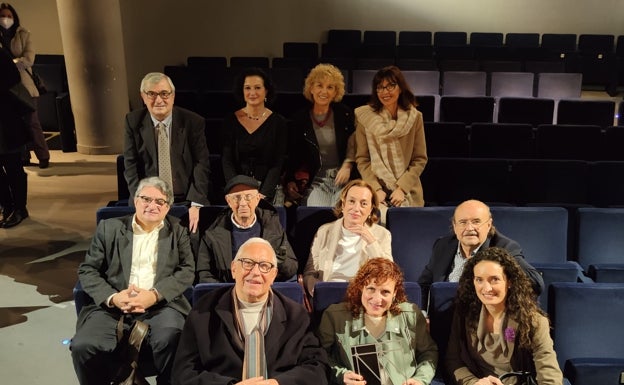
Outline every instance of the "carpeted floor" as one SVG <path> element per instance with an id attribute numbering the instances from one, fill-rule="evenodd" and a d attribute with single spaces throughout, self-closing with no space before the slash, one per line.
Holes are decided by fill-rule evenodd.
<path id="1" fill-rule="evenodd" d="M 77 279 L 76 268 L 83 258 L 95 228 L 95 210 L 116 198 L 116 155 L 94 156 L 52 150 L 50 168 L 42 170 L 35 166 L 27 167 L 28 181 L 28 209 L 31 217 L 12 229 L 0 229 L 0 339 L 0 364 L 2 368 L 2 383 L 38 385 L 57 384 L 73 385 L 77 383 L 66 343 L 73 335 L 76 317 L 72 295 L 72 289 Z M 51 148 L 59 148 L 54 146 L 52 137 Z"/>

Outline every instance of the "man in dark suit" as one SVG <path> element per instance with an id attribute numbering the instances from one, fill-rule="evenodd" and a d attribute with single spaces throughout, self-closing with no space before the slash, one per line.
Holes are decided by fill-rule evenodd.
<path id="1" fill-rule="evenodd" d="M 269 203 L 265 201 L 259 191 L 260 182 L 251 177 L 244 175 L 238 175 L 227 182 L 225 188 L 228 207 L 221 212 L 207 230 L 201 235 L 197 255 L 197 263 L 196 274 L 199 282 L 234 282 L 229 267 L 240 246 L 247 240 L 254 237 L 260 237 L 270 242 L 277 255 L 277 281 L 287 281 L 297 274 L 298 262 L 281 224 L 276 209 Z"/>
<path id="2" fill-rule="evenodd" d="M 277 274 L 277 259 L 271 244 L 261 238 L 251 238 L 241 246 L 230 267 L 235 281 L 234 286 L 215 290 L 203 296 L 194 307 L 187 319 L 180 340 L 174 363 L 173 376 L 175 384 L 221 384 L 276 385 L 280 384 L 323 385 L 328 383 L 329 368 L 326 355 L 317 338 L 310 329 L 310 318 L 303 306 L 270 289 Z"/>
<path id="3" fill-rule="evenodd" d="M 429 289 L 431 283 L 445 281 L 458 282 L 466 260 L 472 257 L 480 248 L 497 247 L 505 249 L 516 259 L 531 281 L 537 296 L 544 290 L 544 282 L 539 272 L 524 259 L 522 248 L 517 242 L 505 236 L 496 230 L 489 207 L 481 201 L 475 200 L 467 200 L 456 207 L 452 221 L 454 234 L 438 238 L 433 246 L 431 258 L 418 279 L 419 284 L 422 290 L 423 309 L 427 309 Z"/>
<path id="4" fill-rule="evenodd" d="M 191 307 L 183 292 L 192 285 L 194 277 L 194 258 L 192 253 L 187 229 L 179 225 L 177 219 L 167 216 L 173 197 L 170 187 L 158 177 L 150 177 L 140 181 L 134 200 L 136 211 L 134 215 L 103 220 L 99 223 L 84 262 L 79 266 L 78 275 L 84 291 L 93 299 L 93 303 L 83 306 L 78 317 L 76 332 L 70 346 L 75 370 L 81 385 L 109 384 L 117 369 L 114 364 L 118 358 L 116 329 L 120 318 L 125 317 L 128 321 L 141 320 L 149 325 L 151 331 L 141 347 L 150 352 L 158 373 L 157 384 L 169 384 L 171 380 L 171 367 L 178 340 L 185 318 Z"/>
<path id="5" fill-rule="evenodd" d="M 141 179 L 150 176 L 159 176 L 172 186 L 176 203 L 190 204 L 189 213 L 189 228 L 192 233 L 196 231 L 199 219 L 199 207 L 210 204 L 208 199 L 210 170 L 208 150 L 205 135 L 205 120 L 196 113 L 174 106 L 175 88 L 170 78 L 164 74 L 155 72 L 146 74 L 141 83 L 141 94 L 145 107 L 128 113 L 125 120 L 124 155 L 125 176 L 131 197 L 133 196 Z"/>

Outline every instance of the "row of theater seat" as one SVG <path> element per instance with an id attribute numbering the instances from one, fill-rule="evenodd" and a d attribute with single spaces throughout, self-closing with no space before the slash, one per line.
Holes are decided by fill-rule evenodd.
<path id="1" fill-rule="evenodd" d="M 552 335 L 558 360 L 565 377 L 575 385 L 616 384 L 624 365 L 624 345 L 617 342 L 622 340 L 624 336 L 620 323 L 624 313 L 624 284 L 588 283 L 573 283 L 553 282 L 548 288 L 549 307 L 548 312 L 553 329 Z M 428 312 L 430 323 L 430 332 L 439 349 L 439 362 L 435 380 L 431 384 L 444 385 L 444 358 L 448 341 L 453 311 L 453 302 L 458 284 L 447 282 L 438 282 L 431 285 Z M 344 300 L 347 283 L 341 282 L 321 282 L 316 285 L 311 314 L 313 328 L 317 325 L 323 311 L 330 305 Z M 303 305 L 304 292 L 297 282 L 277 282 L 272 285 L 274 290 Z M 197 303 L 201 296 L 215 289 L 233 285 L 225 283 L 206 283 L 196 285 L 185 293 L 192 303 Z M 406 282 L 405 286 L 409 301 L 421 305 L 420 286 L 414 282 Z M 74 289 L 74 298 L 77 312 L 87 303 L 92 301 L 78 283 Z"/>
<path id="2" fill-rule="evenodd" d="M 549 282 L 566 277 L 566 281 L 624 282 L 624 241 L 621 235 L 624 230 L 624 208 L 591 208 L 583 207 L 570 211 L 562 207 L 535 207 L 491 206 L 495 227 L 504 234 L 519 242 L 528 261 L 535 264 Z M 449 233 L 454 206 L 437 206 L 420 208 L 391 208 L 388 212 L 386 226 L 392 234 L 393 257 L 404 268 L 407 281 L 417 281 L 430 256 L 432 246 L 436 239 Z M 280 207 L 278 211 L 282 225 L 287 230 L 292 246 L 299 261 L 299 273 L 303 272 L 315 232 L 320 226 L 336 219 L 329 207 L 298 207 L 294 215 L 288 215 L 285 209 Z M 207 206 L 200 210 L 200 234 L 207 229 L 224 206 Z M 133 208 L 125 206 L 99 208 L 96 215 L 97 220 L 133 213 Z M 171 214 L 184 219 L 188 213 L 184 206 L 173 206 Z"/>
<path id="3" fill-rule="evenodd" d="M 548 159 L 476 158 L 454 157 L 429 157 L 428 162 L 421 176 L 426 204 L 433 206 L 460 202 L 466 199 L 475 198 L 485 201 L 515 206 L 535 204 L 546 205 L 568 205 L 601 207 L 624 206 L 624 180 L 619 176 L 624 175 L 624 161 L 595 161 Z M 211 169 L 209 199 L 214 204 L 225 204 L 223 189 L 225 184 L 220 154 L 210 154 Z M 126 204 L 129 194 L 124 175 L 123 154 L 117 157 L 117 179 L 118 195 L 116 201 Z M 501 155 L 505 155 L 503 144 L 493 144 L 492 150 L 499 149 Z M 449 140 L 448 145 L 459 147 L 456 138 L 454 142 Z M 437 146 L 444 146 L 443 138 L 439 138 Z"/>
<path id="4" fill-rule="evenodd" d="M 541 124 L 535 127 L 527 123 L 474 123 L 468 126 L 459 122 L 425 122 L 425 133 L 428 157 L 534 159 L 561 159 L 595 161 L 624 161 L 622 146 L 624 142 L 624 126 L 611 126 L 604 128 L 597 125 L 559 124 Z"/>

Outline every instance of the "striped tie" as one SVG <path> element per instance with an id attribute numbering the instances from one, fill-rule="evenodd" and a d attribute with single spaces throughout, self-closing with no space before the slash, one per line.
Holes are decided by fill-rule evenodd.
<path id="1" fill-rule="evenodd" d="M 167 182 L 170 187 L 173 188 L 172 174 L 171 170 L 170 153 L 169 139 L 168 139 L 165 125 L 161 121 L 156 125 L 158 152 L 158 173 L 160 178 Z"/>

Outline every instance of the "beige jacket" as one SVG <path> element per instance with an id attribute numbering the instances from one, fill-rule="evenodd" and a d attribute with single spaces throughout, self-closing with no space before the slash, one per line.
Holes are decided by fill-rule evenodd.
<path id="1" fill-rule="evenodd" d="M 424 207 L 423 189 L 421 184 L 420 177 L 428 160 L 427 156 L 423 121 L 422 114 L 418 111 L 418 115 L 409 134 L 401 138 L 400 143 L 400 148 L 403 155 L 403 163 L 408 165 L 404 173 L 397 178 L 397 184 L 406 194 L 406 206 L 415 207 Z M 371 110 L 371 106 L 362 106 L 355 109 L 356 125 L 356 161 L 358 170 L 365 181 L 372 185 L 375 191 L 384 187 L 387 193 L 395 190 L 396 186 L 383 186 L 379 178 L 373 173 L 371 165 L 373 161 L 369 149 L 368 139 L 374 140 L 377 138 L 367 138 L 367 136 L 371 136 L 373 128 L 367 126 L 366 122 L 362 121 L 361 117 L 362 111 Z"/>
<path id="2" fill-rule="evenodd" d="M 322 225 L 318 230 L 313 241 L 310 252 L 304 272 L 304 286 L 309 294 L 313 296 L 314 285 L 319 281 L 325 281 L 332 275 L 334 258 L 336 254 L 338 243 L 341 237 L 343 219 L 339 218 L 338 220 Z M 365 246 L 360 255 L 359 266 L 363 265 L 369 258 L 382 257 L 392 260 L 391 245 L 391 233 L 384 227 L 374 224 L 368 229 L 377 240 L 377 241 Z"/>
<path id="3" fill-rule="evenodd" d="M 23 27 L 19 26 L 14 37 L 11 42 L 10 50 L 13 55 L 20 62 L 21 62 L 28 71 L 32 71 L 32 67 L 35 59 L 35 53 L 33 45 L 30 38 L 30 32 Z M 26 71 L 25 69 L 19 69 L 22 83 L 27 89 L 32 97 L 38 97 L 39 94 L 31 77 Z"/>

